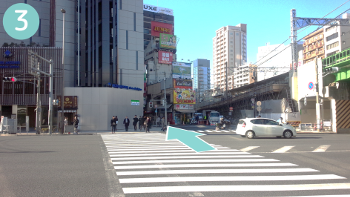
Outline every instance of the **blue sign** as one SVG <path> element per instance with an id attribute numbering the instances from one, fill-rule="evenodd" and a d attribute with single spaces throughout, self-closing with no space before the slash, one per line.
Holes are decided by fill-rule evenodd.
<path id="1" fill-rule="evenodd" d="M 313 82 L 309 82 L 308 87 L 311 91 L 314 87 L 314 86 Z"/>
<path id="2" fill-rule="evenodd" d="M 0 68 L 20 68 L 19 63 L 20 65 L 20 61 L 0 61 Z"/>
<path id="3" fill-rule="evenodd" d="M 127 89 L 139 91 L 142 91 L 142 89 L 137 87 L 132 87 L 121 85 L 108 83 L 106 86 L 109 87 L 118 88 L 123 89 Z"/>

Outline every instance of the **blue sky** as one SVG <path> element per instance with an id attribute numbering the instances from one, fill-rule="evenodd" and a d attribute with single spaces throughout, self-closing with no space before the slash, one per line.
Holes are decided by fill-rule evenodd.
<path id="1" fill-rule="evenodd" d="M 297 13 L 297 17 L 304 17 L 321 18 L 345 2 L 347 0 L 310 0 L 235 0 L 144 0 L 144 4 L 156 5 L 174 10 L 175 24 L 175 33 L 180 39 L 177 49 L 177 53 L 178 61 L 185 60 L 193 60 L 199 58 L 209 59 L 212 65 L 212 39 L 215 35 L 215 31 L 221 27 L 229 25 L 235 26 L 240 23 L 247 23 L 247 48 L 248 62 L 255 63 L 259 45 L 263 47 L 266 43 L 275 44 L 280 44 L 290 36 L 290 10 L 294 8 Z M 329 18 L 335 17 L 346 10 L 350 8 L 349 2 L 326 17 Z M 314 27 L 305 30 L 298 35 L 298 40 L 316 28 Z M 289 40 L 286 44 L 291 42 Z"/>

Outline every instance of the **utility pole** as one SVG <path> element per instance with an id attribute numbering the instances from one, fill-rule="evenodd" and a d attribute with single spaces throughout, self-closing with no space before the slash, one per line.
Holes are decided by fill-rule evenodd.
<path id="1" fill-rule="evenodd" d="M 36 133 L 39 134 L 40 134 L 41 130 L 41 105 L 40 92 L 40 88 L 41 82 L 40 84 L 41 79 L 40 76 L 40 72 L 38 72 L 37 75 L 37 100 L 36 117 Z M 37 65 L 37 69 L 40 70 L 40 64 L 38 61 Z"/>
<path id="2" fill-rule="evenodd" d="M 166 128 L 168 126 L 167 117 L 167 107 L 166 92 L 166 74 L 164 71 L 164 104 L 165 116 L 165 120 Z"/>
<path id="3" fill-rule="evenodd" d="M 318 77 L 318 69 L 317 58 L 315 58 L 315 63 L 316 79 L 315 83 L 316 93 L 316 125 L 317 123 L 316 127 L 318 132 L 320 131 L 320 111 L 319 94 Z"/>
<path id="4" fill-rule="evenodd" d="M 65 133 L 64 132 L 64 71 L 65 73 L 64 66 L 64 59 L 65 47 L 64 49 L 65 43 L 65 15 L 66 11 L 63 9 L 61 9 L 61 11 L 63 14 L 63 29 L 62 52 L 62 84 L 61 101 L 61 111 L 62 109 L 61 116 L 60 124 L 61 128 L 61 134 Z"/>

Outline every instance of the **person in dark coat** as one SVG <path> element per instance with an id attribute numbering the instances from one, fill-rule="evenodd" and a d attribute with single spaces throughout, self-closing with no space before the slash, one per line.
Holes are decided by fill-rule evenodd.
<path id="1" fill-rule="evenodd" d="M 139 118 L 139 129 L 141 132 L 142 128 L 143 127 L 144 127 L 143 123 L 144 125 L 144 119 L 141 115 Z"/>
<path id="2" fill-rule="evenodd" d="M 150 123 L 150 119 L 148 116 L 144 121 L 145 132 L 148 133 L 146 132 L 150 132 L 149 129 Z"/>
<path id="3" fill-rule="evenodd" d="M 137 117 L 137 115 L 135 115 L 135 118 L 134 116 L 133 121 L 134 131 L 137 131 L 137 122 L 139 121 Z"/>
<path id="4" fill-rule="evenodd" d="M 125 130 L 128 131 L 128 127 L 130 123 L 130 121 L 127 116 L 126 116 L 123 122 L 123 123 L 125 126 Z"/>
<path id="5" fill-rule="evenodd" d="M 115 133 L 116 127 L 116 120 L 114 116 L 113 116 L 111 120 L 112 134 Z"/>
<path id="6" fill-rule="evenodd" d="M 76 115 L 75 118 L 73 122 L 74 129 L 74 133 L 77 134 L 78 134 L 78 128 L 79 120 Z"/>
<path id="7" fill-rule="evenodd" d="M 116 115 L 115 118 L 116 126 L 115 131 L 117 131 L 118 119 Z"/>

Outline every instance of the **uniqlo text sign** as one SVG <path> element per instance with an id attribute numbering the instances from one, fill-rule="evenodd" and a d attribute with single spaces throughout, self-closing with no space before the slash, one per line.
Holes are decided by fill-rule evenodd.
<path id="1" fill-rule="evenodd" d="M 173 53 L 171 52 L 163 51 L 159 51 L 158 56 L 158 63 L 161 64 L 172 64 L 173 58 Z"/>

